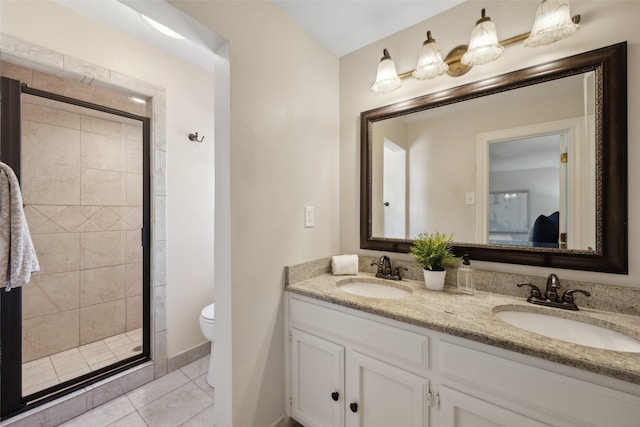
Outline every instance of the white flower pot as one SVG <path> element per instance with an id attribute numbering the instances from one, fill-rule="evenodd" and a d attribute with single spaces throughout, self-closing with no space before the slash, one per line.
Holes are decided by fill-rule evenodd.
<path id="1" fill-rule="evenodd" d="M 444 285 L 445 281 L 446 271 L 434 271 L 423 269 L 424 275 L 425 287 L 430 290 L 440 291 L 444 289 Z"/>

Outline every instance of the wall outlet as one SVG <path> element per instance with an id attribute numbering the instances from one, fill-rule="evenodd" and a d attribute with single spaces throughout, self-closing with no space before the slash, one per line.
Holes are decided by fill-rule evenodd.
<path id="1" fill-rule="evenodd" d="M 468 205 L 474 205 L 475 203 L 475 193 L 473 192 L 467 192 L 466 195 L 465 199 L 465 203 Z"/>
<path id="2" fill-rule="evenodd" d="M 314 227 L 314 207 L 312 206 L 306 206 L 304 207 L 305 219 L 305 228 L 310 228 Z"/>

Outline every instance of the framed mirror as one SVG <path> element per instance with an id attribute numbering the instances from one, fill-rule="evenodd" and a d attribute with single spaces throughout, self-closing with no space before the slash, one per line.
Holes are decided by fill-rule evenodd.
<path id="1" fill-rule="evenodd" d="M 371 110 L 361 113 L 361 248 L 408 253 L 413 238 L 423 232 L 439 232 L 453 235 L 455 253 L 460 256 L 464 253 L 477 260 L 627 274 L 627 99 L 626 42 Z"/>

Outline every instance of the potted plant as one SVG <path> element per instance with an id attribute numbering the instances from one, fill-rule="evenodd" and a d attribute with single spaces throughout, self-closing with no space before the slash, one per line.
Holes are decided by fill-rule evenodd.
<path id="1" fill-rule="evenodd" d="M 452 251 L 452 234 L 448 236 L 437 232 L 433 234 L 427 233 L 422 233 L 413 242 L 410 253 L 424 269 L 424 278 L 426 288 L 432 290 L 443 290 L 444 284 L 446 274 L 445 267 L 454 264 L 457 260 Z"/>

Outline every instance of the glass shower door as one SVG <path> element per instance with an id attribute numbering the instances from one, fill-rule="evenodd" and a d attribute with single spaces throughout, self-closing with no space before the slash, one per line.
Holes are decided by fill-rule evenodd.
<path id="1" fill-rule="evenodd" d="M 150 300 L 149 287 L 149 184 L 148 163 L 149 119 L 28 88 L 23 88 L 20 125 L 19 161 L 13 160 L 19 169 L 25 214 L 41 268 L 21 290 L 21 309 L 10 322 L 22 324 L 16 344 L 21 353 L 19 366 L 21 406 L 32 402 L 45 401 L 65 390 L 77 388 L 149 357 Z M 7 356 L 3 345 L 1 357 Z"/>

